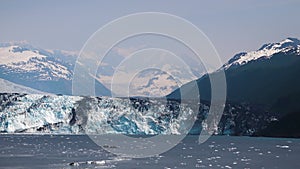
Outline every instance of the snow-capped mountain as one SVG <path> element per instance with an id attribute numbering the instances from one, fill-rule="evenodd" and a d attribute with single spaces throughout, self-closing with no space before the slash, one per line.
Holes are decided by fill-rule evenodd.
<path id="1" fill-rule="evenodd" d="M 262 47 L 255 51 L 245 52 L 237 54 L 218 70 L 212 73 L 213 74 L 219 73 L 220 70 L 224 70 L 226 75 L 227 87 L 227 99 L 231 101 L 240 102 L 250 102 L 260 104 L 266 104 L 271 105 L 279 99 L 283 97 L 287 97 L 293 95 L 299 91 L 300 93 L 300 81 L 296 78 L 300 76 L 300 40 L 293 38 L 288 38 L 277 43 L 271 43 L 263 45 Z M 209 76 L 205 75 L 198 79 L 197 81 L 201 98 L 205 100 L 210 100 L 210 87 Z M 170 98 L 179 98 L 180 88 L 169 95 Z"/>
<path id="2" fill-rule="evenodd" d="M 274 54 L 279 53 L 288 53 L 286 52 L 292 51 L 297 54 L 300 54 L 300 40 L 299 40 L 295 38 L 287 38 L 287 39 L 280 41 L 282 42 L 264 44 L 261 48 L 255 51 L 247 52 L 242 52 L 236 55 L 226 63 L 223 67 L 224 69 L 228 69 L 230 67 L 235 66 L 239 66 L 247 64 L 249 62 L 258 60 L 263 59 L 270 59 Z"/>
<path id="3" fill-rule="evenodd" d="M 130 92 L 131 96 L 135 96 L 154 97 L 161 97 L 166 95 L 170 93 L 182 85 L 174 79 L 173 80 L 172 76 L 164 72 L 157 70 L 153 69 L 155 70 L 149 70 L 140 72 L 132 81 L 130 86 L 129 87 Z"/>
<path id="4" fill-rule="evenodd" d="M 266 123 L 260 127 L 255 129 L 250 127 L 248 131 L 254 132 L 256 135 L 281 136 L 289 137 L 294 136 L 299 137 L 299 128 L 295 128 L 295 123 L 299 124 L 300 100 L 300 40 L 293 38 L 288 38 L 280 42 L 266 44 L 255 51 L 241 53 L 234 56 L 231 60 L 218 70 L 211 73 L 217 76 L 220 70 L 224 70 L 226 76 L 227 98 L 227 104 L 230 104 L 228 112 L 224 111 L 222 118 L 219 128 L 222 127 L 222 123 L 226 124 L 228 119 L 236 119 L 228 121 L 229 126 L 234 126 L 235 134 L 242 134 L 237 131 L 243 131 L 243 127 L 255 126 Z M 201 100 L 210 101 L 211 95 L 211 87 L 209 75 L 205 75 L 196 81 L 199 88 L 199 93 Z M 189 83 L 169 94 L 167 98 L 180 99 L 180 91 L 183 87 L 185 91 L 189 91 Z M 240 105 L 249 105 L 244 108 Z M 187 95 L 192 95 L 192 93 L 187 93 Z M 258 110 L 251 111 L 253 108 Z M 233 110 L 236 112 L 229 112 Z M 263 129 L 267 126 L 266 130 Z M 265 130 L 260 132 L 259 130 Z"/>
<path id="5" fill-rule="evenodd" d="M 0 78 L 4 79 L 13 83 L 48 93 L 72 95 L 71 86 L 72 78 L 73 74 L 73 70 L 78 54 L 77 52 L 58 50 L 47 50 L 35 47 L 27 43 L 21 42 L 15 42 L 11 43 L 0 43 Z M 190 74 L 186 76 L 185 68 L 179 67 L 174 68 L 174 65 L 170 64 L 171 65 L 164 65 L 165 71 L 151 70 L 146 70 L 137 74 L 130 84 L 129 88 L 130 92 L 130 96 L 141 96 L 160 97 L 168 94 L 183 84 L 196 79 L 201 75 L 189 77 L 192 74 L 196 74 L 198 73 L 188 72 Z M 127 78 L 128 75 L 130 75 L 130 71 L 124 70 L 121 77 L 114 77 L 114 74 L 118 65 L 124 58 L 116 54 L 113 54 L 104 59 L 104 63 L 98 70 L 96 82 L 96 95 L 106 96 L 110 96 L 111 92 L 107 89 L 111 89 L 112 78 L 117 79 Z M 170 72 L 178 78 L 180 78 L 180 81 L 176 80 L 170 76 Z M 5 90 L 0 90 L 0 92 L 5 92 Z M 168 62 L 165 58 L 164 62 Z"/>
<path id="6" fill-rule="evenodd" d="M 170 62 L 165 60 L 161 62 L 158 61 L 158 64 L 151 64 L 150 69 L 148 63 L 150 62 L 147 60 L 140 60 L 140 62 L 136 61 L 132 63 L 139 65 L 139 67 L 149 67 L 146 69 L 141 69 L 141 71 L 136 72 L 134 65 L 129 65 L 119 68 L 110 65 L 114 64 L 114 62 L 108 63 L 105 62 L 104 68 L 97 73 L 97 79 L 108 88 L 109 88 L 118 96 L 127 96 L 127 90 L 129 96 L 158 97 L 163 97 L 170 93 L 182 85 L 190 81 L 197 79 L 201 75 L 197 76 L 193 72 L 189 71 L 187 67 L 181 66 L 181 67 L 172 63 L 168 64 L 166 63 Z M 110 86 L 114 86 L 112 90 Z M 147 58 L 151 60 L 151 57 Z M 165 65 L 159 65 L 163 63 Z"/>
<path id="7" fill-rule="evenodd" d="M 0 78 L 4 79 L 13 83 L 45 92 L 49 93 L 60 94 L 65 94 L 69 95 L 72 94 L 72 89 L 71 91 L 72 83 L 73 69 L 77 56 L 77 52 L 72 52 L 56 50 L 46 50 L 29 45 L 31 44 L 20 42 L 16 42 L 12 43 L 0 43 Z M 109 95 L 110 92 L 100 83 L 96 83 L 97 87 L 97 95 Z"/>
<path id="8" fill-rule="evenodd" d="M 32 79 L 43 81 L 46 80 L 51 80 L 56 81 L 60 79 L 67 80 L 71 80 L 72 75 L 72 71 L 69 69 L 71 65 L 68 65 L 58 58 L 57 58 L 51 53 L 31 46 L 27 44 L 15 44 L 11 43 L 6 45 L 1 45 L 0 52 L 0 62 L 1 70 L 3 70 L 2 74 L 6 74 L 15 72 L 23 74 L 32 74 L 35 76 L 25 76 L 21 77 L 23 80 Z"/>

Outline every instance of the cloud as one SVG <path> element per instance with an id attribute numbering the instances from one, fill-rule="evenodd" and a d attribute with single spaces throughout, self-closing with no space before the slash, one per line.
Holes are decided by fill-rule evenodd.
<path id="1" fill-rule="evenodd" d="M 139 45 L 141 46 L 131 47 L 121 47 L 115 46 L 112 50 L 118 54 L 119 55 L 124 57 L 128 57 L 129 56 L 133 53 L 146 47 L 146 45 Z"/>
<path id="2" fill-rule="evenodd" d="M 119 55 L 125 57 L 129 56 L 131 54 L 138 49 L 132 47 L 128 48 L 114 47 L 113 50 L 115 52 Z"/>

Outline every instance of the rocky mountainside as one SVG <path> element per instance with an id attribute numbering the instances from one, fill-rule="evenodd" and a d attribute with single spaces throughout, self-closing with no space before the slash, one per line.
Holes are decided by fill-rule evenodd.
<path id="1" fill-rule="evenodd" d="M 225 72 L 227 84 L 227 103 L 233 105 L 239 105 L 244 104 L 251 105 L 250 108 L 253 109 L 259 108 L 264 111 L 254 112 L 265 116 L 264 112 L 269 112 L 270 114 L 269 119 L 273 119 L 280 122 L 283 119 L 292 119 L 288 116 L 294 116 L 295 113 L 300 111 L 300 81 L 298 77 L 300 76 L 300 40 L 293 38 L 288 38 L 280 42 L 265 44 L 262 47 L 255 51 L 241 53 L 234 56 L 231 60 L 218 70 L 212 73 L 212 75 L 216 75 L 222 70 Z M 209 76 L 207 75 L 197 80 L 201 98 L 203 100 L 210 101 L 210 85 Z M 247 113 L 242 111 L 237 114 L 232 114 L 229 118 L 241 116 L 241 119 L 247 119 L 254 115 L 251 113 Z M 170 98 L 179 99 L 180 93 L 180 88 L 167 96 Z M 186 87 L 185 91 L 188 90 L 188 85 L 184 85 L 182 88 Z M 279 124 L 284 124 L 276 122 L 277 129 Z M 269 137 L 274 134 L 269 133 Z M 256 121 L 260 121 L 259 117 Z M 286 121 L 285 124 L 289 124 Z M 285 128 L 285 126 L 280 127 Z"/>

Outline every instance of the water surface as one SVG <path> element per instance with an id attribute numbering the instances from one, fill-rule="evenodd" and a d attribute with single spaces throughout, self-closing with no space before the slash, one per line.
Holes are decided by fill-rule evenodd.
<path id="1" fill-rule="evenodd" d="M 200 145 L 197 142 L 198 136 L 189 135 L 179 144 L 169 151 L 160 155 L 154 157 L 138 159 L 126 158 L 120 158 L 106 151 L 94 143 L 88 136 L 82 135 L 4 135 L 0 135 L 0 168 L 94 168 L 118 168 L 125 169 L 140 168 L 147 169 L 160 168 L 164 169 L 175 168 L 193 169 L 194 168 L 288 168 L 300 168 L 300 139 L 240 137 L 216 136 L 211 137 L 208 141 Z"/>

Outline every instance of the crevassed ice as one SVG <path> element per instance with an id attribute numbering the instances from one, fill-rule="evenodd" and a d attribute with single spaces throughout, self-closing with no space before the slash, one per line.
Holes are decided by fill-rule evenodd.
<path id="1" fill-rule="evenodd" d="M 186 133 L 193 124 L 189 123 L 194 117 L 193 111 L 187 106 L 180 105 L 179 103 L 167 103 L 163 104 L 159 101 L 145 101 L 137 99 L 133 99 L 107 98 L 103 97 L 99 98 L 91 97 L 65 96 L 25 95 L 17 94 L 0 94 L 0 132 L 15 133 L 21 132 L 30 133 L 46 133 L 69 134 L 77 134 L 84 133 L 91 134 L 95 133 L 100 134 L 116 133 L 129 134 L 181 134 Z"/>

